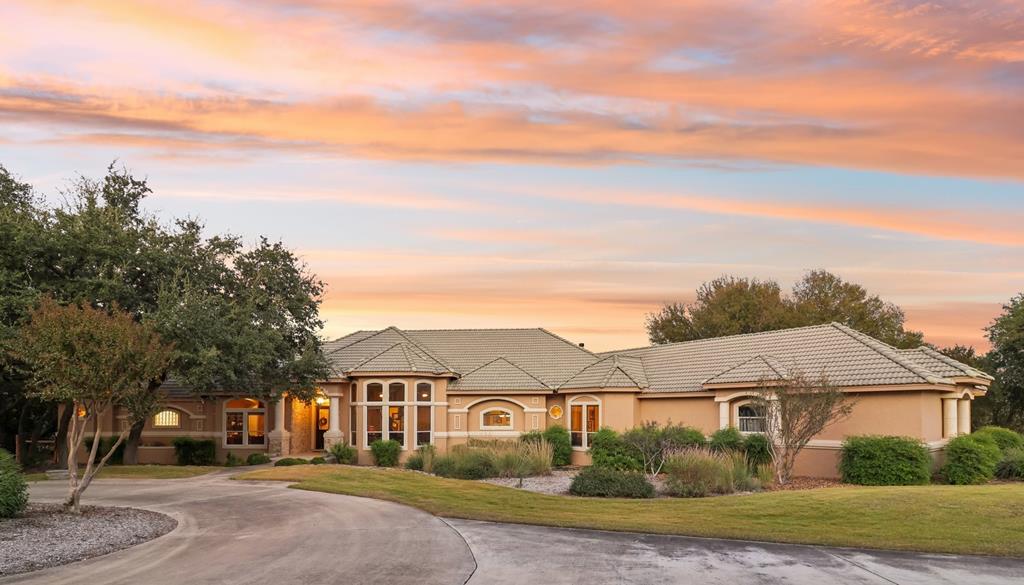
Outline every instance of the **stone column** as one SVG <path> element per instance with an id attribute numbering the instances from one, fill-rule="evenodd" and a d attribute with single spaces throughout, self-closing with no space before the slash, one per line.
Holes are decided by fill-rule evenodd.
<path id="1" fill-rule="evenodd" d="M 963 435 L 971 433 L 971 400 L 967 399 L 960 399 L 957 402 L 958 413 L 957 411 L 957 427 L 958 434 Z"/>
<path id="2" fill-rule="evenodd" d="M 719 402 L 719 421 L 720 429 L 724 429 L 730 426 L 730 402 Z"/>
<path id="3" fill-rule="evenodd" d="M 953 438 L 957 436 L 958 428 L 958 410 L 956 398 L 943 398 L 943 438 Z"/>
<path id="4" fill-rule="evenodd" d="M 329 451 L 333 445 L 342 442 L 343 434 L 340 427 L 341 401 L 339 396 L 330 396 L 329 424 L 329 428 L 324 434 L 324 448 Z"/>
<path id="5" fill-rule="evenodd" d="M 268 450 L 271 456 L 287 456 L 290 452 L 290 434 L 285 428 L 285 410 L 286 398 L 282 396 L 275 404 L 274 428 L 268 434 Z"/>

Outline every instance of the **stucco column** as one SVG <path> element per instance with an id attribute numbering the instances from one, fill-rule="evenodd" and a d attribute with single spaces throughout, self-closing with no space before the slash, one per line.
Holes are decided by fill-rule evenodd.
<path id="1" fill-rule="evenodd" d="M 962 435 L 971 433 L 971 400 L 967 399 L 961 399 L 957 401 L 957 426 L 958 434 Z"/>
<path id="2" fill-rule="evenodd" d="M 719 402 L 719 428 L 722 429 L 729 427 L 730 423 L 730 402 Z"/>
<path id="3" fill-rule="evenodd" d="M 340 426 L 340 421 L 341 401 L 339 396 L 330 396 L 329 424 L 329 428 L 324 434 L 324 448 L 329 451 L 333 445 L 341 442 L 343 436 Z"/>
<path id="4" fill-rule="evenodd" d="M 290 434 L 285 428 L 285 404 L 286 398 L 282 396 L 275 404 L 274 428 L 268 434 L 268 450 L 271 456 L 285 456 L 289 454 L 290 450 Z"/>
<path id="5" fill-rule="evenodd" d="M 958 407 L 956 398 L 943 398 L 943 438 L 953 438 L 957 436 L 958 428 Z"/>

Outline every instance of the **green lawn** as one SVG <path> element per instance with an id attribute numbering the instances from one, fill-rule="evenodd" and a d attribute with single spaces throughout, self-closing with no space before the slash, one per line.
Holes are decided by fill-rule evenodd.
<path id="1" fill-rule="evenodd" d="M 42 481 L 47 479 L 46 473 L 41 472 L 36 473 L 31 473 L 23 474 L 24 479 L 29 482 Z"/>
<path id="2" fill-rule="evenodd" d="M 762 494 L 695 499 L 624 500 L 550 496 L 471 481 L 445 479 L 398 470 L 341 466 L 305 466 L 254 471 L 236 477 L 245 480 L 277 480 L 298 482 L 294 488 L 376 498 L 410 505 L 440 516 L 528 524 L 839 546 L 1024 557 L 1024 484 L 968 486 L 867 487 L 768 492 Z"/>
<path id="3" fill-rule="evenodd" d="M 176 479 L 193 477 L 206 474 L 219 469 L 223 467 L 202 466 L 141 465 L 115 465 L 113 466 L 105 466 L 99 473 L 97 478 L 102 479 Z"/>

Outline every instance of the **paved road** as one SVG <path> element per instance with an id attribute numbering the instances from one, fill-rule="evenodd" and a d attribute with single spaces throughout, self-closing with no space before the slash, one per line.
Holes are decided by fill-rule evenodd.
<path id="1" fill-rule="evenodd" d="M 132 548 L 67 566 L 1 579 L 0 584 L 15 583 L 57 585 L 74 583 L 152 585 L 221 583 L 232 584 L 434 584 L 470 585 L 645 584 L 787 583 L 792 585 L 855 584 L 1024 584 L 1024 560 L 874 552 L 814 547 L 536 527 L 458 520 L 444 521 L 414 509 L 374 500 L 288 489 L 283 483 L 230 481 L 222 472 L 198 478 L 172 481 L 97 480 L 86 494 L 86 504 L 126 505 L 166 512 L 178 518 L 180 527 L 165 536 Z M 32 499 L 58 501 L 63 493 L 62 482 L 33 483 Z"/>

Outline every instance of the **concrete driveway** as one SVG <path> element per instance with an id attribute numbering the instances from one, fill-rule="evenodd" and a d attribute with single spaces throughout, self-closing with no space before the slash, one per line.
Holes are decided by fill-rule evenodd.
<path id="1" fill-rule="evenodd" d="M 97 480 L 85 495 L 86 504 L 134 506 L 165 512 L 179 519 L 179 527 L 165 536 L 129 549 L 62 567 L 1 579 L 0 584 L 17 583 L 55 585 L 71 583 L 153 585 L 218 583 L 273 584 L 465 584 L 494 585 L 709 583 L 864 584 L 933 584 L 944 583 L 1005 584 L 1024 582 L 1024 560 L 877 552 L 512 525 L 462 520 L 444 521 L 415 509 L 382 501 L 289 489 L 279 482 L 238 482 L 227 479 L 228 471 L 211 475 L 185 480 Z M 32 499 L 58 502 L 63 494 L 63 482 L 40 482 L 32 486 Z"/>

